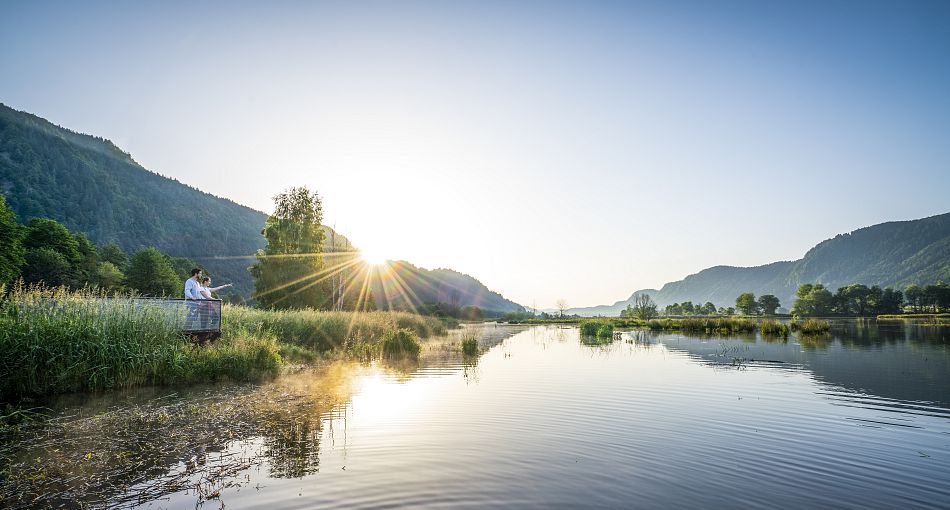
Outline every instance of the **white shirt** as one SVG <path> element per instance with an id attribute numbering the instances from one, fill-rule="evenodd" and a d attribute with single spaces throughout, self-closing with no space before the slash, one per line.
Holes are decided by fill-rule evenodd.
<path id="1" fill-rule="evenodd" d="M 185 283 L 184 290 L 184 297 L 187 299 L 203 299 L 200 292 L 201 287 L 199 283 L 194 280 L 193 278 L 189 278 Z"/>
<path id="2" fill-rule="evenodd" d="M 199 288 L 198 292 L 201 297 L 198 299 L 213 299 L 213 297 L 209 288 L 202 285 L 203 286 L 199 286 Z"/>

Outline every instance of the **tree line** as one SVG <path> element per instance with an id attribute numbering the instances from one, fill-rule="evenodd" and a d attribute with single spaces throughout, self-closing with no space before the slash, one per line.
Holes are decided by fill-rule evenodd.
<path id="1" fill-rule="evenodd" d="M 13 212 L 0 195 L 0 284 L 9 286 L 21 281 L 26 285 L 39 285 L 77 289 L 95 287 L 107 292 L 133 292 L 148 296 L 181 296 L 183 291 L 183 283 L 196 263 L 188 258 L 169 256 L 154 248 L 143 248 L 129 255 L 113 241 L 97 247 L 82 233 L 71 232 L 65 225 L 49 218 L 32 218 L 24 224 L 19 224 Z M 229 295 L 231 301 L 242 301 L 239 295 Z"/>
<path id="2" fill-rule="evenodd" d="M 821 284 L 803 284 L 797 290 L 795 303 L 792 309 L 792 314 L 798 316 L 828 316 L 832 315 L 851 316 L 866 316 L 886 314 L 904 314 L 906 304 L 915 313 L 927 312 L 936 313 L 950 309 L 950 286 L 941 281 L 934 284 L 924 286 L 910 285 L 903 292 L 889 287 L 883 289 L 876 285 L 871 287 L 861 284 L 854 284 L 839 288 L 834 294 Z"/>

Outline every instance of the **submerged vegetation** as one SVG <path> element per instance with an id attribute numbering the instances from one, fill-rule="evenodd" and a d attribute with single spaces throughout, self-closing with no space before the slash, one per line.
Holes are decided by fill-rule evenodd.
<path id="1" fill-rule="evenodd" d="M 444 324 L 435 318 L 397 312 L 325 312 L 309 310 L 267 311 L 238 306 L 226 306 L 223 313 L 222 336 L 213 346 L 202 348 L 192 345 L 162 311 L 137 305 L 129 296 L 108 297 L 91 292 L 14 287 L 0 303 L 0 384 L 0 401 L 24 396 L 149 385 L 184 384 L 222 380 L 251 381 L 277 375 L 284 363 L 284 355 L 303 361 L 317 359 L 318 353 L 330 351 L 379 354 L 378 342 L 389 334 L 397 337 L 403 351 L 419 351 L 405 338 L 417 339 L 446 333 Z"/>

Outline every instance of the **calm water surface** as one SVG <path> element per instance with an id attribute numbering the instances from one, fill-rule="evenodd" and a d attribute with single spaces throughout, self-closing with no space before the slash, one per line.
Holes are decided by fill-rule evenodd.
<path id="1" fill-rule="evenodd" d="M 577 328 L 477 326 L 486 353 L 476 359 L 463 359 L 456 351 L 457 336 L 429 344 L 419 365 L 401 366 L 338 364 L 316 372 L 305 371 L 262 386 L 220 386 L 183 391 L 149 390 L 56 403 L 63 418 L 44 441 L 25 442 L 19 459 L 47 465 L 48 479 L 66 475 L 51 467 L 88 462 L 82 471 L 59 468 L 77 478 L 65 483 L 35 482 L 49 493 L 41 505 L 63 504 L 63 494 L 98 505 L 161 508 L 343 508 L 415 507 L 796 508 L 950 508 L 950 341 L 946 329 L 860 322 L 837 325 L 834 336 L 822 338 L 701 337 L 633 331 L 605 344 L 580 337 Z"/>

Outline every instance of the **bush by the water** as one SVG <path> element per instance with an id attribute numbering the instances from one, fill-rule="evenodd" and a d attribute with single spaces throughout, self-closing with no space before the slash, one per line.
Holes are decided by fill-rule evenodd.
<path id="1" fill-rule="evenodd" d="M 829 332 L 831 327 L 830 322 L 819 319 L 807 319 L 803 321 L 792 321 L 790 325 L 792 331 L 796 331 L 805 334 L 820 334 Z"/>
<path id="2" fill-rule="evenodd" d="M 756 322 L 750 319 L 731 317 L 718 317 L 714 318 L 653 319 L 647 322 L 647 327 L 654 330 L 678 330 L 686 332 L 715 334 L 724 334 L 746 332 L 754 332 L 756 328 Z"/>
<path id="3" fill-rule="evenodd" d="M 585 320 L 580 322 L 579 327 L 582 335 L 587 336 L 591 336 L 611 338 L 613 335 L 613 329 L 614 327 L 611 321 L 607 320 Z"/>
<path id="4" fill-rule="evenodd" d="M 770 319 L 761 321 L 760 326 L 761 335 L 774 336 L 780 336 L 784 337 L 788 336 L 789 330 L 788 326 L 778 321 Z"/>
<path id="5" fill-rule="evenodd" d="M 478 354 L 479 350 L 479 346 L 478 337 L 474 335 L 464 338 L 461 342 L 461 346 L 462 350 L 465 355 L 473 356 Z"/>
<path id="6" fill-rule="evenodd" d="M 411 330 L 403 328 L 393 331 L 387 332 L 384 336 L 380 344 L 382 355 L 387 358 L 391 358 L 417 357 L 421 349 L 421 344 L 416 334 Z"/>

